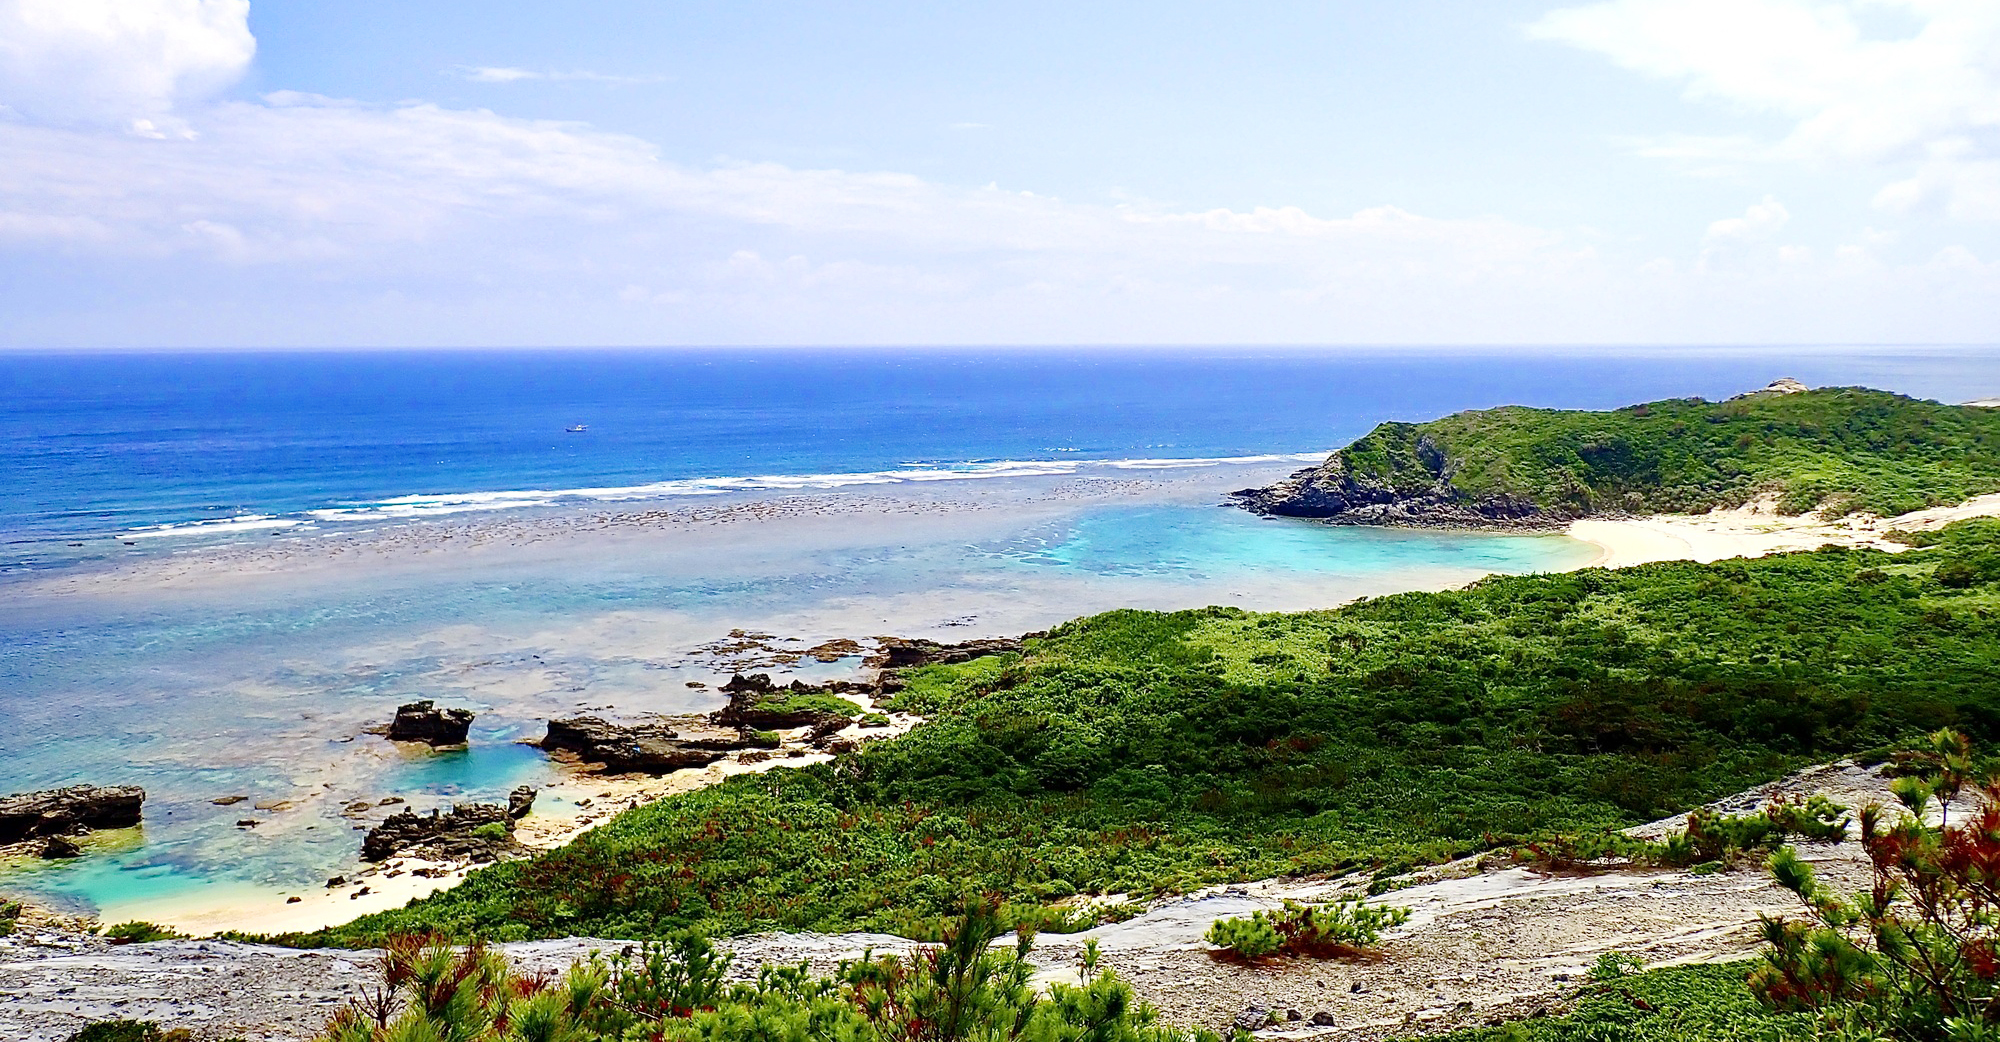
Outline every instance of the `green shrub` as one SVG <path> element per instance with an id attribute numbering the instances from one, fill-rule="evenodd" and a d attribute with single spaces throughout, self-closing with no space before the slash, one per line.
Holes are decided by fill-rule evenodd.
<path id="1" fill-rule="evenodd" d="M 486 823 L 475 828 L 472 832 L 472 836 L 484 839 L 504 840 L 510 837 L 511 833 L 506 823 L 497 821 Z"/>
<path id="2" fill-rule="evenodd" d="M 1378 943 L 1382 931 L 1405 922 L 1410 914 L 1410 909 L 1366 904 L 1359 899 L 1342 899 L 1324 904 L 1305 904 L 1288 900 L 1278 912 L 1253 912 L 1250 917 L 1219 919 L 1210 926 L 1205 939 L 1231 957 L 1252 961 L 1275 953 L 1313 958 L 1349 958 L 1364 955 Z"/>
<path id="3" fill-rule="evenodd" d="M 782 737 L 778 731 L 761 730 L 752 732 L 749 742 L 754 746 L 765 748 L 778 748 L 782 742 Z"/>
<path id="4" fill-rule="evenodd" d="M 859 725 L 864 728 L 878 728 L 891 726 L 892 721 L 887 715 L 877 712 L 870 712 L 860 717 Z"/>
<path id="5" fill-rule="evenodd" d="M 615 956 L 576 963 L 561 979 L 516 976 L 498 954 L 478 944 L 457 949 L 434 938 L 398 937 L 384 951 L 382 984 L 370 999 L 338 1012 L 320 1036 L 321 1042 L 559 1042 L 619 1042 L 666 1039 L 713 1042 L 765 1042 L 788 1039 L 866 1042 L 1221 1042 L 1213 1033 L 1165 1026 L 1123 983 L 1104 971 L 1076 986 L 1056 982 L 1044 993 L 1032 986 L 1031 935 L 1024 934 L 1011 950 L 992 947 L 1003 922 L 992 902 L 974 902 L 934 946 L 921 946 L 902 956 L 869 954 L 830 977 L 813 977 L 804 965 L 761 968 L 753 982 L 729 983 L 730 960 L 698 935 L 686 933 Z"/>
<path id="6" fill-rule="evenodd" d="M 100 933 L 115 944 L 142 943 L 164 940 L 185 938 L 186 935 L 170 928 L 144 921 L 134 920 L 106 927 Z"/>
<path id="7" fill-rule="evenodd" d="M 1212 923 L 1205 936 L 1208 943 L 1245 960 L 1254 960 L 1277 952 L 1283 943 L 1269 913 L 1258 911 L 1246 918 L 1221 918 Z"/>

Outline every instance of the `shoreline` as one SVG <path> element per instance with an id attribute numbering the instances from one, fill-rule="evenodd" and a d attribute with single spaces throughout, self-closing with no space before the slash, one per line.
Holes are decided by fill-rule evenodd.
<path id="1" fill-rule="evenodd" d="M 1887 537 L 1890 532 L 1932 531 L 1959 520 L 2000 515 L 2000 493 L 1974 497 L 1954 506 L 1928 508 L 1888 518 L 1863 513 L 1831 519 L 1816 514 L 1786 515 L 1776 512 L 1775 497 L 1764 497 L 1740 507 L 1715 509 L 1703 514 L 1661 514 L 1630 518 L 1585 518 L 1569 523 L 1563 534 L 1599 547 L 1598 557 L 1584 567 L 1620 568 L 1666 561 L 1693 561 L 1699 563 L 1815 549 L 1828 545 L 1871 548 L 1896 553 L 1910 548 Z"/>
<path id="2" fill-rule="evenodd" d="M 1564 569 L 1623 567 L 1664 560 L 1710 561 L 1813 548 L 1829 543 L 1900 551 L 1908 547 L 1884 538 L 1890 530 L 1928 530 L 1967 517 L 2000 515 L 2000 495 L 1990 495 L 1953 507 L 1935 508 L 1886 519 L 1862 515 L 1834 520 L 1779 515 L 1768 501 L 1705 514 L 1579 519 L 1561 533 L 1597 548 L 1595 556 Z M 308 932 L 402 905 L 458 884 L 472 866 L 398 856 L 378 866 L 349 865 L 345 883 L 324 889 L 234 883 L 117 907 L 105 922 L 139 918 L 196 934 L 232 931 L 247 933 Z M 589 774 L 574 765 L 551 762 L 555 779 L 543 785 L 541 809 L 522 820 L 518 836 L 523 845 L 542 851 L 564 845 L 624 809 L 714 784 L 734 774 L 810 764 L 831 758 L 824 752 L 799 750 L 803 755 L 744 764 L 732 760 L 660 776 Z M 1028 505 L 1011 496 L 996 503 L 950 499 L 911 503 L 920 512 L 968 510 L 983 513 Z M 880 503 L 873 495 L 846 498 L 844 513 L 865 514 Z M 850 736 L 876 740 L 904 732 L 918 721 L 898 718 L 895 727 Z M 789 500 L 805 515 L 826 507 L 822 496 Z M 766 516 L 757 521 L 787 525 L 805 518 Z M 731 526 L 712 515 L 690 527 Z M 572 531 L 563 535 L 596 543 L 587 533 Z M 678 529 L 692 519 L 678 519 L 666 525 Z M 602 700 L 623 704 L 616 691 Z"/>
<path id="3" fill-rule="evenodd" d="M 470 872 L 497 862 L 443 861 L 399 854 L 343 877 L 344 883 L 311 894 L 248 886 L 227 890 L 220 900 L 164 899 L 152 910 L 133 907 L 134 917 L 198 937 L 227 932 L 258 935 L 306 933 L 343 924 L 361 916 L 393 909 L 460 884 Z M 809 727 L 783 730 L 783 743 L 770 757 L 747 762 L 733 755 L 705 766 L 659 774 L 605 773 L 573 760 L 550 758 L 560 771 L 558 780 L 538 790 L 538 807 L 554 802 L 576 812 L 560 814 L 532 811 L 517 824 L 513 838 L 534 855 L 562 847 L 625 811 L 670 796 L 703 789 L 737 775 L 808 766 L 832 760 L 834 754 L 802 744 Z M 923 721 L 914 715 L 884 712 L 891 719 L 887 727 L 864 728 L 854 722 L 832 736 L 861 744 L 903 735 Z M 857 697 L 841 695 L 867 712 L 879 711 Z"/>

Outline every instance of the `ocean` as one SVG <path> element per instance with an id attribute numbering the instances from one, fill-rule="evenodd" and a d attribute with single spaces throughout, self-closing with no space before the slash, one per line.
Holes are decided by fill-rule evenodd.
<path id="1" fill-rule="evenodd" d="M 2000 366 L 1987 351 L 1337 353 L 1105 349 L 1065 351 L 537 351 L 19 354 L 0 356 L 0 793 L 86 782 L 147 787 L 145 827 L 98 837 L 81 860 L 0 864 L 0 888 L 117 920 L 188 904 L 283 900 L 352 865 L 360 836 L 343 806 L 395 795 L 422 809 L 560 780 L 530 739 L 559 711 L 682 712 L 714 708 L 713 683 L 740 668 L 815 679 L 854 673 L 857 659 L 824 663 L 771 652 L 825 638 L 1013 634 L 1112 606 L 1318 608 L 1360 596 L 1581 565 L 1591 549 L 1561 536 L 1366 531 L 1256 518 L 1225 505 L 1222 493 L 1300 468 L 1376 424 L 1500 404 L 1605 408 L 1669 396 L 1726 397 L 1788 375 L 1816 384 L 1868 384 L 1951 402 L 2000 394 Z M 478 711 L 471 747 L 442 754 L 396 748 L 365 731 L 418 696 Z"/>

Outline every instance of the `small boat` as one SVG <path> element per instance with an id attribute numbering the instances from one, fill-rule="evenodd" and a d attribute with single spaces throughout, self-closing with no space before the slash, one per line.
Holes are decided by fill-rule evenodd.
<path id="1" fill-rule="evenodd" d="M 587 425 L 577 424 L 565 428 L 565 433 L 583 433 L 587 431 Z"/>

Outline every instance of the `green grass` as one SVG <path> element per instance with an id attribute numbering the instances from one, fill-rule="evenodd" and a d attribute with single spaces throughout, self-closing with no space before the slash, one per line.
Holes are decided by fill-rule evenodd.
<path id="1" fill-rule="evenodd" d="M 1116 611 L 1067 623 L 1015 655 L 916 670 L 893 707 L 929 718 L 911 733 L 813 767 L 743 777 L 624 813 L 565 848 L 481 871 L 449 892 L 297 941 L 357 944 L 414 928 L 508 939 L 560 935 L 653 936 L 687 925 L 715 931 L 863 928 L 926 935 L 968 889 L 1003 895 L 1020 917 L 1072 893 L 1155 895 L 1213 883 L 1301 873 L 1389 872 L 1553 831 L 1591 832 L 1653 819 L 1774 778 L 1794 767 L 1954 725 L 1983 742 L 2000 739 L 2000 583 L 1941 586 L 1930 573 L 1948 562 L 1988 557 L 2000 524 L 1956 525 L 1931 548 L 1902 554 L 1837 549 L 1754 560 L 1489 579 L 1463 591 L 1395 595 L 1321 613 L 1257 614 L 1223 607 L 1173 613 Z"/>
<path id="2" fill-rule="evenodd" d="M 781 690 L 760 700 L 755 704 L 758 710 L 787 714 L 804 713 L 809 712 L 849 718 L 859 715 L 862 711 L 855 703 L 834 695 L 819 693 L 794 693 Z"/>
<path id="3" fill-rule="evenodd" d="M 1502 494 L 1531 501 L 1543 510 L 1571 515 L 1611 511 L 1678 512 L 1739 505 L 1763 492 L 1777 492 L 1786 511 L 1796 514 L 1824 504 L 1838 512 L 1864 510 L 1888 516 L 2000 490 L 2000 410 L 1950 406 L 1862 388 L 1830 388 L 1789 395 L 1762 395 L 1720 403 L 1691 399 L 1659 401 L 1606 412 L 1507 407 L 1461 413 L 1422 424 L 1384 423 L 1336 454 L 1328 466 L 1351 477 L 1410 491 L 1428 490 L 1438 479 L 1438 461 L 1451 486 L 1466 497 Z"/>
<path id="4" fill-rule="evenodd" d="M 1771 1013 L 1759 1005 L 1744 984 L 1752 961 L 1653 970 L 1618 977 L 1586 987 L 1570 1012 L 1557 1016 L 1532 1018 L 1500 1026 L 1430 1036 L 1428 1042 L 1806 1042 L 1817 1037 L 1812 1016 Z"/>

